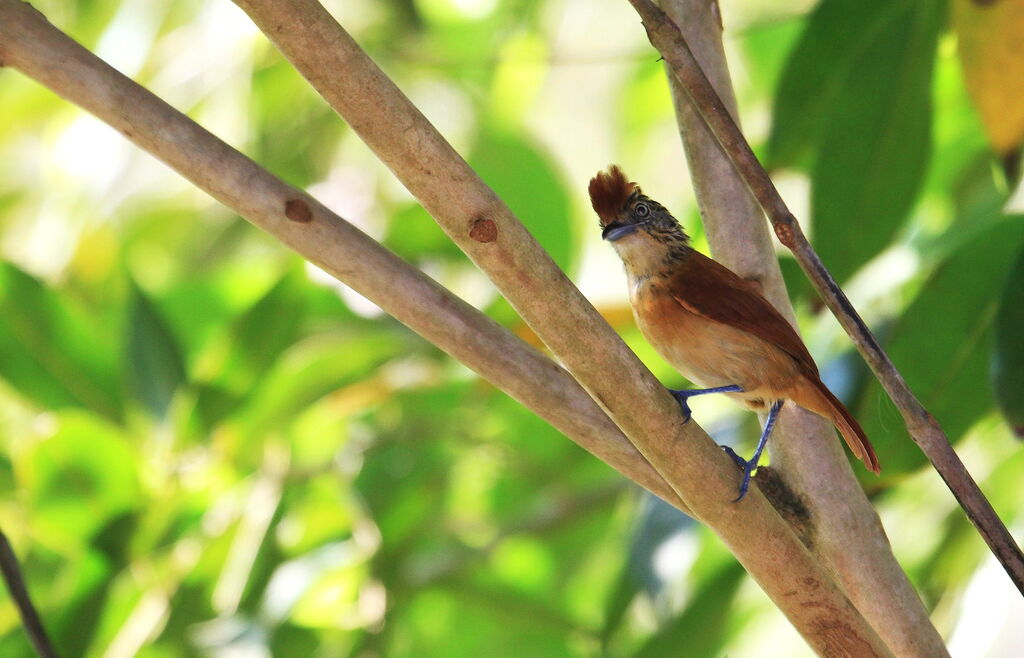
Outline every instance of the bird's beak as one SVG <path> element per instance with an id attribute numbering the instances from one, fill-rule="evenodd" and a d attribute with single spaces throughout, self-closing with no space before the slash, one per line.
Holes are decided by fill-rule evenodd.
<path id="1" fill-rule="evenodd" d="M 637 224 L 628 224 L 622 225 L 610 224 L 603 229 L 602 234 L 602 238 L 610 242 L 616 241 L 632 233 L 638 229 L 639 225 Z"/>

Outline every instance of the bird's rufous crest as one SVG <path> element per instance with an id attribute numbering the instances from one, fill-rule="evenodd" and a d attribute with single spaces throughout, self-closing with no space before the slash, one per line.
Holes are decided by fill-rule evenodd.
<path id="1" fill-rule="evenodd" d="M 599 218 L 602 227 L 614 222 L 625 205 L 630 196 L 639 189 L 636 183 L 630 182 L 620 168 L 616 165 L 612 165 L 606 172 L 600 172 L 592 178 L 589 184 L 589 193 L 592 205 Z"/>

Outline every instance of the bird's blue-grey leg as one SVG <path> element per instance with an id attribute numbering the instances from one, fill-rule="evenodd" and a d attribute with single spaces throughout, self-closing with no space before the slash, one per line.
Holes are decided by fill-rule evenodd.
<path id="1" fill-rule="evenodd" d="M 684 418 L 684 422 L 688 422 L 691 417 L 691 411 L 687 403 L 688 398 L 696 396 L 714 393 L 719 393 L 742 392 L 743 390 L 739 385 L 729 385 L 714 388 L 681 390 L 668 389 L 678 402 L 682 411 Z"/>
<path id="2" fill-rule="evenodd" d="M 756 448 L 754 455 L 750 461 L 743 460 L 733 449 L 727 446 L 723 446 L 724 449 L 745 472 L 738 496 L 733 502 L 739 502 L 747 493 L 752 475 L 756 469 L 760 458 L 769 438 L 780 410 L 783 404 L 782 400 L 776 402 L 771 406 L 765 426 Z"/>

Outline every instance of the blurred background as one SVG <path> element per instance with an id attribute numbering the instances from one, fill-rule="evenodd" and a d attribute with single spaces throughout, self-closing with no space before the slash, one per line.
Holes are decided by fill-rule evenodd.
<path id="1" fill-rule="evenodd" d="M 706 656 L 809 655 L 800 638 L 710 532 L 643 492 L 444 354 L 184 181 L 101 123 L 14 71 L 0 70 L 0 527 L 12 539 L 42 616 L 66 656 Z M 1024 430 L 1024 193 L 1013 191 L 1024 124 L 1024 63 L 1011 45 L 1024 34 L 1024 4 L 894 0 L 722 1 L 726 45 L 745 130 L 825 260 L 928 408 L 936 415 L 1014 535 L 1024 537 L 1023 453 L 1012 429 Z M 643 342 L 631 320 L 621 264 L 600 237 L 584 191 L 592 173 L 614 161 L 680 218 L 700 249 L 707 251 L 676 128 L 664 71 L 629 4 L 621 0 L 334 0 L 324 3 L 499 194 L 666 385 L 688 385 Z M 529 341 L 536 340 L 488 282 L 234 5 L 226 0 L 36 0 L 52 23 L 270 170 L 300 187 Z M 885 468 L 879 479 L 854 466 L 880 514 L 896 553 L 956 656 L 1012 656 L 1024 645 L 1021 599 L 902 427 L 901 419 L 786 253 L 779 254 L 806 339 L 827 380 L 865 426 Z M 726 401 L 700 398 L 694 413 L 717 441 L 750 451 L 758 420 Z M 31 656 L 14 605 L 0 593 L 0 655 Z"/>

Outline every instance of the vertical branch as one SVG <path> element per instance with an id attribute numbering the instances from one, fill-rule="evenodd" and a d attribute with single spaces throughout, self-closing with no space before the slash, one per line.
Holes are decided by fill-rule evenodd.
<path id="1" fill-rule="evenodd" d="M 930 621 L 927 610 L 894 557 L 880 521 L 854 475 L 830 422 L 792 405 L 785 406 L 771 444 L 772 468 L 779 470 L 787 486 L 797 494 L 809 513 L 808 533 L 813 552 L 833 572 L 853 602 L 898 656 L 945 656 L 944 642 Z M 679 127 L 709 243 L 716 258 L 744 278 L 758 282 L 765 296 L 796 327 L 795 318 L 761 209 L 677 79 L 669 75 Z M 722 29 L 716 0 L 664 0 L 661 7 L 682 31 L 692 51 L 721 100 L 723 108 L 736 120 L 737 109 L 721 38 Z"/>
<path id="2" fill-rule="evenodd" d="M 856 346 L 902 415 L 910 436 L 922 450 L 940 475 L 1016 586 L 1024 595 L 1024 555 L 988 501 L 955 452 L 938 422 L 917 400 L 896 368 L 806 239 L 798 222 L 788 208 L 700 67 L 677 25 L 650 0 L 629 0 L 642 19 L 652 44 L 664 57 L 678 81 L 771 222 L 780 241 L 793 252 L 802 269 Z"/>

